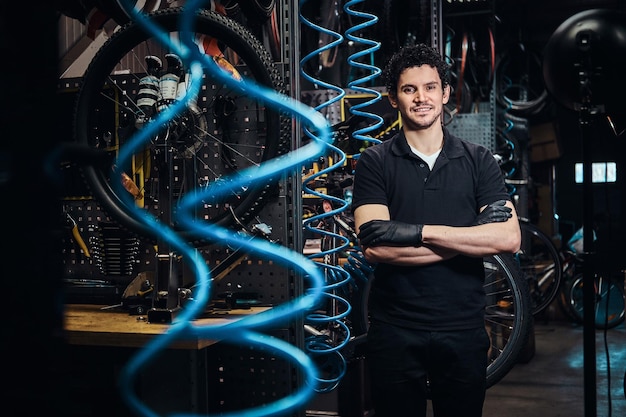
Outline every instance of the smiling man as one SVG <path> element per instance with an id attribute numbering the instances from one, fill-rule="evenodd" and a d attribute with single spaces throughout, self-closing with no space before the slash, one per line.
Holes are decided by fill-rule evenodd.
<path id="1" fill-rule="evenodd" d="M 484 273 L 482 257 L 505 252 L 516 252 L 520 245 L 520 231 L 516 213 L 506 189 L 502 173 L 490 150 L 452 135 L 443 125 L 443 111 L 451 92 L 449 66 L 437 51 L 425 44 L 403 48 L 392 57 L 383 73 L 390 104 L 400 112 L 403 130 L 387 141 L 366 149 L 359 157 L 355 170 L 352 206 L 361 245 L 367 260 L 376 265 L 368 306 L 370 320 L 366 358 L 371 372 L 372 398 L 377 417 L 426 417 L 427 401 L 431 399 L 435 417 L 481 417 L 486 387 L 487 353 L 490 343 L 484 324 L 485 295 L 483 288 Z"/>

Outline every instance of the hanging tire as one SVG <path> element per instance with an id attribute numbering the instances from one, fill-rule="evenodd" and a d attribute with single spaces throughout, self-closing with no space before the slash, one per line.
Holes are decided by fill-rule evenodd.
<path id="1" fill-rule="evenodd" d="M 242 170 L 262 163 L 288 151 L 290 144 L 290 120 L 277 111 L 263 105 L 258 99 L 227 88 L 205 72 L 204 84 L 195 103 L 190 103 L 186 112 L 170 122 L 173 127 L 168 137 L 155 137 L 142 154 L 135 155 L 132 166 L 117 167 L 127 173 L 144 195 L 141 207 L 157 216 L 165 210 L 175 211 L 176 202 L 188 193 L 198 191 L 216 181 L 225 181 Z M 139 115 L 136 99 L 139 93 L 139 79 L 146 75 L 145 60 L 148 56 L 160 58 L 164 63 L 168 52 L 162 44 L 146 32 L 139 24 L 131 23 L 114 33 L 98 52 L 86 70 L 78 95 L 75 111 L 75 140 L 80 144 L 103 152 L 102 164 L 84 165 L 82 172 L 93 194 L 107 214 L 129 230 L 148 238 L 157 239 L 155 233 L 128 204 L 126 196 L 118 195 L 111 183 L 110 174 L 119 150 L 137 132 Z M 193 28 L 198 45 L 211 38 L 218 41 L 220 51 L 243 77 L 276 91 L 283 91 L 282 77 L 265 48 L 247 29 L 226 16 L 206 10 L 196 12 Z M 234 190 L 225 201 L 206 201 L 194 214 L 200 219 L 227 227 L 237 222 L 245 222 L 254 217 L 267 201 L 276 179 L 261 184 L 251 179 L 249 184 Z M 168 8 L 151 14 L 149 18 L 172 38 L 177 36 L 181 8 Z M 199 245 L 206 243 L 203 237 L 172 222 L 171 226 L 191 243 Z M 159 174 L 172 169 L 165 181 L 173 181 L 167 196 L 158 191 Z M 155 175 L 155 168 L 162 171 Z M 167 142 L 174 136 L 176 141 Z"/>

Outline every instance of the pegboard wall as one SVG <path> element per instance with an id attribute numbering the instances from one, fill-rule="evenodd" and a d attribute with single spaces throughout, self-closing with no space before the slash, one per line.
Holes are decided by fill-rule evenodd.
<path id="1" fill-rule="evenodd" d="M 381 95 L 378 100 L 359 109 L 361 111 L 384 116 L 390 113 L 397 115 L 397 111 L 392 108 L 388 100 L 384 87 L 367 87 L 373 92 L 367 94 L 349 88 L 342 90 L 345 94 L 343 98 L 329 106 L 325 106 L 320 109 L 331 125 L 338 123 L 345 120 L 350 117 L 350 106 L 361 105 L 364 101 L 372 101 L 375 97 L 375 92 Z M 338 91 L 330 89 L 326 90 L 308 90 L 301 93 L 301 101 L 312 107 L 316 107 L 322 104 L 334 99 L 339 95 Z"/>
<path id="2" fill-rule="evenodd" d="M 119 225 L 106 214 L 95 199 L 89 196 L 66 198 L 63 203 L 67 227 L 62 240 L 62 252 L 64 268 L 64 277 L 68 290 L 68 302 L 83 303 L 88 302 L 115 304 L 120 302 L 124 290 L 138 274 L 155 272 L 157 254 L 154 242 L 130 232 Z M 254 295 L 260 304 L 273 305 L 286 301 L 294 296 L 293 274 L 285 268 L 266 260 L 243 254 L 236 253 L 238 249 L 215 244 L 197 248 L 212 271 L 223 263 L 234 259 L 236 263 L 213 284 L 214 296 L 226 292 L 246 292 Z M 281 245 L 292 245 L 293 232 L 287 221 L 293 216 L 289 212 L 291 205 L 288 201 L 290 197 L 282 193 L 269 200 L 256 218 L 271 228 L 270 239 Z M 183 267 L 183 286 L 193 286 L 194 277 Z M 74 224 L 88 251 L 82 248 L 73 232 Z M 285 190 L 284 183 L 278 189 Z"/>
<path id="3" fill-rule="evenodd" d="M 456 114 L 452 120 L 447 126 L 450 132 L 456 136 L 468 141 L 482 145 L 486 147 L 493 152 L 496 148 L 495 127 L 495 111 L 482 111 L 475 113 L 464 113 Z M 481 103 L 481 108 L 489 108 L 489 103 Z"/>
<path id="4" fill-rule="evenodd" d="M 296 374 L 292 365 L 272 352 L 244 346 L 223 343 L 209 347 L 207 351 L 207 370 L 209 377 L 209 409 L 214 413 L 221 413 L 239 411 L 257 405 L 275 401 L 288 395 L 292 390 L 293 385 L 296 381 Z M 292 331 L 283 328 L 283 330 L 268 332 L 270 336 L 292 343 L 296 343 L 296 338 Z"/>

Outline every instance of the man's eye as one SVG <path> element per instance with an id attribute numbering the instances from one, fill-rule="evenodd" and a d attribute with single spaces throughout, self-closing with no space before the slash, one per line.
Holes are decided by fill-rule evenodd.
<path id="1" fill-rule="evenodd" d="M 408 94 L 412 94 L 416 91 L 414 87 L 405 87 L 403 90 L 404 93 Z"/>

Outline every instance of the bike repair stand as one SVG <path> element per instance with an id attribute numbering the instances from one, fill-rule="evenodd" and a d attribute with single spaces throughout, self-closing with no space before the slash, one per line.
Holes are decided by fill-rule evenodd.
<path id="1" fill-rule="evenodd" d="M 149 323 L 159 323 L 170 324 L 176 315 L 181 309 L 179 293 L 180 283 L 180 275 L 178 265 L 179 261 L 175 253 L 171 251 L 165 251 L 161 253 L 160 246 L 157 255 L 157 260 L 154 295 L 152 301 L 152 307 L 147 314 Z"/>
<path id="2" fill-rule="evenodd" d="M 579 116 L 579 125 L 582 136 L 583 174 L 583 251 L 582 255 L 583 283 L 583 341 L 584 363 L 584 400 L 586 417 L 596 416 L 596 351 L 595 328 L 595 307 L 594 274 L 595 254 L 592 247 L 594 234 L 593 215 L 594 208 L 593 199 L 592 174 L 591 138 L 590 134 L 593 120 L 597 115 L 594 109 L 583 104 Z M 584 87 L 581 79 L 581 89 Z"/>
<path id="3" fill-rule="evenodd" d="M 148 312 L 148 322 L 170 324 L 181 309 L 180 292 L 182 281 L 179 265 L 179 257 L 172 249 L 170 244 L 162 239 L 158 239 L 157 244 L 155 286 L 152 301 L 152 307 Z M 155 152 L 156 168 L 158 172 L 158 201 L 161 220 L 172 228 L 172 209 L 171 205 L 174 200 L 172 196 L 174 186 L 172 173 L 173 159 L 172 151 L 166 142 L 163 149 L 157 148 Z"/>
<path id="4" fill-rule="evenodd" d="M 592 126 L 596 119 L 605 113 L 605 103 L 598 104 L 592 101 L 598 97 L 592 94 L 592 79 L 599 77 L 602 73 L 603 69 L 593 63 L 591 52 L 593 40 L 593 34 L 581 30 L 576 37 L 576 45 L 581 57 L 575 66 L 578 74 L 580 103 L 579 108 L 579 127 L 581 132 L 582 142 L 583 177 L 583 251 L 582 255 L 583 283 L 583 342 L 584 364 L 584 405 L 586 417 L 593 417 L 597 416 L 596 357 L 595 300 L 595 253 L 593 248 L 594 226 L 594 203 L 592 173 Z"/>

